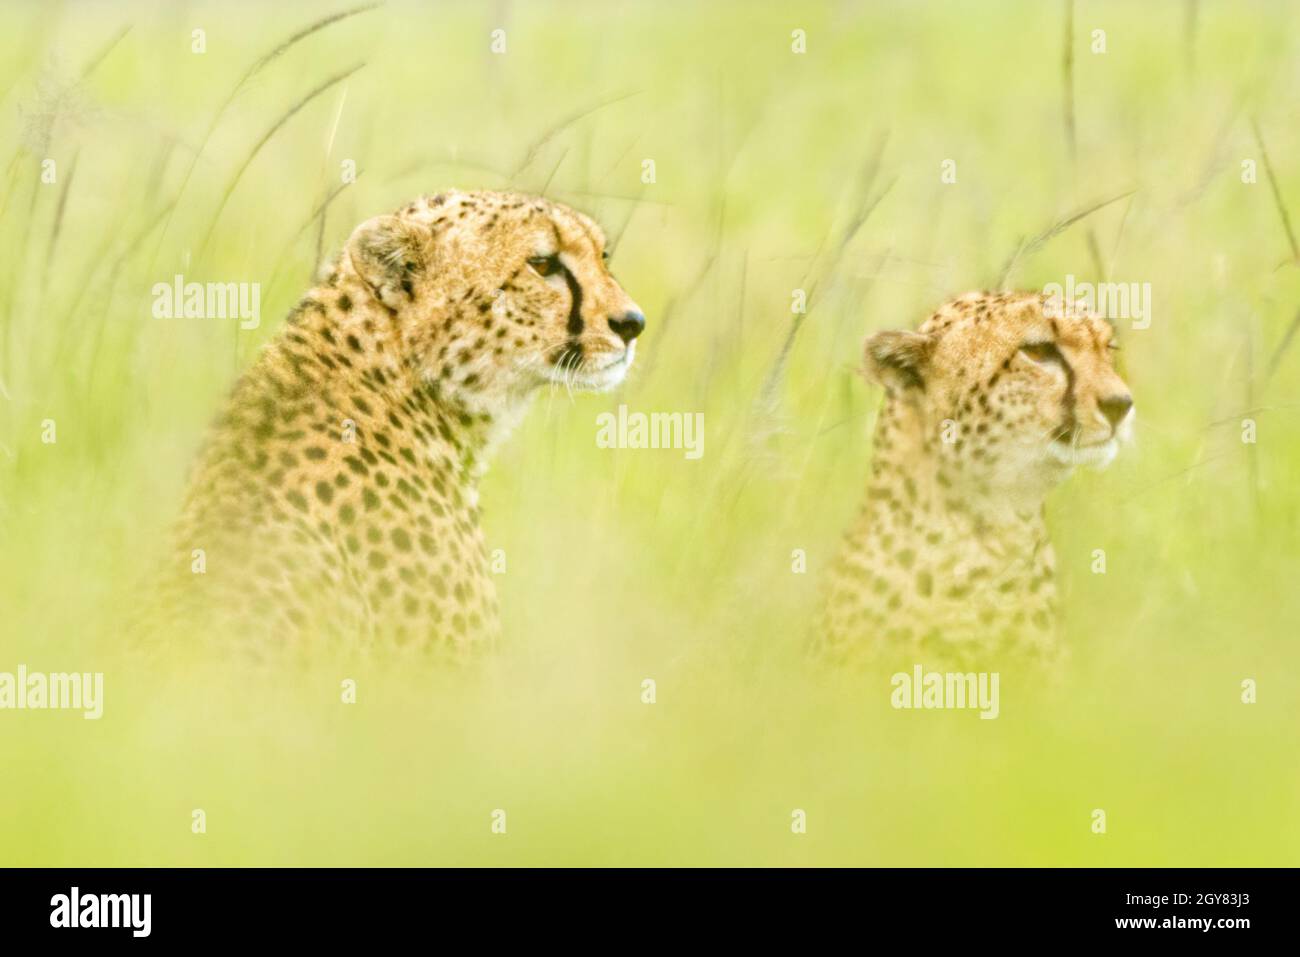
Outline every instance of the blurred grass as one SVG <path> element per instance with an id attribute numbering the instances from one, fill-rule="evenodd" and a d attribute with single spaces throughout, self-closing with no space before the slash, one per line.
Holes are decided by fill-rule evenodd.
<path id="1" fill-rule="evenodd" d="M 5 6 L 0 21 L 0 669 L 104 670 L 106 715 L 0 712 L 0 864 L 1300 864 L 1297 646 L 1300 503 L 1300 352 L 1265 370 L 1300 303 L 1300 278 L 1250 124 L 1256 117 L 1284 205 L 1300 216 L 1299 25 L 1285 5 L 1200 2 L 1191 33 L 1184 3 L 1076 3 L 1072 69 L 1077 158 L 1071 162 L 1062 113 L 1063 4 L 708 4 L 383 4 L 281 45 L 318 21 L 356 6 L 168 4 Z M 265 677 L 194 663 L 181 636 L 168 673 L 140 672 L 121 654 L 121 629 L 205 427 L 230 384 L 307 286 L 316 263 L 363 218 L 447 186 L 543 190 L 596 216 L 616 240 L 613 268 L 651 320 L 629 383 L 614 396 L 542 395 L 483 487 L 490 547 L 505 549 L 503 654 L 471 674 L 311 671 Z M 1005 676 L 1000 720 L 889 709 L 887 676 L 810 672 L 798 655 L 823 574 L 864 485 L 877 394 L 854 374 L 865 332 L 915 323 L 946 297 L 995 282 L 1016 249 L 1077 209 L 1133 191 L 1016 259 L 1007 283 L 1023 287 L 1094 275 L 1089 231 L 1111 279 L 1153 284 L 1151 329 L 1124 332 L 1126 372 L 1138 402 L 1140 443 L 1105 474 L 1079 474 L 1050 501 L 1075 668 L 1065 687 L 1045 690 Z M 150 287 L 180 271 L 189 279 L 261 282 L 263 325 L 150 318 Z M 705 412 L 706 455 L 596 448 L 595 415 L 623 401 L 640 410 Z M 791 293 L 810 291 L 807 319 L 792 333 Z M 339 705 L 340 678 L 359 678 L 359 704 Z M 1258 444 L 1239 442 L 1243 415 L 1258 420 Z M 1238 703 L 1245 677 L 1259 681 L 1259 704 Z M 190 835 L 190 809 L 207 810 L 208 834 Z M 492 809 L 508 810 L 508 836 L 490 834 Z M 1107 809 L 1109 834 L 1090 834 L 1090 811 Z M 342 160 L 356 161 L 359 180 L 339 191 Z M 792 809 L 808 811 L 808 834 L 790 834 Z M 643 678 L 657 679 L 658 703 L 639 703 Z M 1108 574 L 1089 574 L 1094 548 L 1106 549 Z M 808 53 L 789 52 L 793 28 L 807 30 Z M 940 184 L 942 160 L 957 160 L 958 183 Z M 791 574 L 791 550 L 807 551 L 808 574 Z M 193 28 L 207 30 L 207 53 L 189 52 Z M 58 182 L 40 184 L 44 158 L 58 162 Z M 42 420 L 56 420 L 58 443 L 40 443 Z M 1239 179 L 1246 158 L 1259 162 L 1258 184 Z M 1088 51 L 1095 28 L 1106 29 L 1107 53 Z M 496 27 L 506 29 L 507 53 L 488 50 Z M 657 182 L 640 182 L 644 158 L 655 159 Z"/>

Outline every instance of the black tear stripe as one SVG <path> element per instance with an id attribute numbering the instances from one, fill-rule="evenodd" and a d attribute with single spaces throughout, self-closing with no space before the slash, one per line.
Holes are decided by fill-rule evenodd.
<path id="1" fill-rule="evenodd" d="M 566 368 L 577 368 L 583 359 L 583 348 L 580 337 L 584 327 L 581 311 L 583 296 L 582 288 L 569 269 L 561 261 L 559 265 L 571 296 L 571 306 L 566 328 L 570 338 L 553 362 L 557 365 Z"/>
<path id="2" fill-rule="evenodd" d="M 567 324 L 567 330 L 570 336 L 575 338 L 583 332 L 584 324 L 581 314 L 583 295 L 581 286 L 568 268 L 563 263 L 559 263 L 567 286 L 571 295 L 571 306 Z"/>
<path id="3" fill-rule="evenodd" d="M 1071 364 L 1057 347 L 1056 359 L 1066 375 L 1067 386 L 1061 402 L 1065 421 L 1057 428 L 1052 436 L 1054 440 L 1069 440 L 1073 442 L 1079 429 L 1078 422 L 1074 412 L 1075 372 Z M 1060 331 L 1055 318 L 1048 318 L 1053 337 L 1053 347 L 1060 338 Z"/>

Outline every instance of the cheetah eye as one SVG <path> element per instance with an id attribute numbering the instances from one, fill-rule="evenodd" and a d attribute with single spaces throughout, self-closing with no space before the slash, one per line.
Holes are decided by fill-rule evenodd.
<path id="1" fill-rule="evenodd" d="M 601 258 L 605 263 L 609 262 L 610 258 L 610 252 L 607 250 L 602 250 L 601 254 Z"/>
<path id="2" fill-rule="evenodd" d="M 1044 363 L 1062 360 L 1061 352 L 1053 342 L 1025 342 L 1020 347 L 1020 351 L 1029 358 L 1038 363 Z"/>
<path id="3" fill-rule="evenodd" d="M 538 256 L 530 257 L 527 261 L 529 266 L 538 274 L 543 277 L 548 277 L 556 273 L 560 267 L 558 253 L 546 256 Z"/>

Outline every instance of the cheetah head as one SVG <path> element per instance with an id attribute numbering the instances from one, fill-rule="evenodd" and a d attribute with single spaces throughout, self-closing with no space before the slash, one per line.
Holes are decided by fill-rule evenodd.
<path id="1" fill-rule="evenodd" d="M 640 310 L 609 272 L 605 237 L 598 225 L 582 213 L 544 199 L 512 193 L 451 191 L 419 199 L 393 214 L 370 219 L 355 230 L 342 257 L 375 300 L 395 319 L 405 356 L 427 381 L 476 405 L 521 396 L 548 382 L 602 392 L 617 385 L 627 376 L 645 320 Z"/>
<path id="2" fill-rule="evenodd" d="M 892 400 L 909 408 L 920 421 L 923 445 L 938 454 L 948 475 L 964 477 L 987 489 L 1054 484 L 1079 464 L 1103 468 L 1113 460 L 1121 443 L 1130 440 L 1134 419 L 1130 391 L 1113 366 L 1117 345 L 1111 324 L 1077 306 L 1046 300 L 1043 295 L 971 293 L 944 306 L 914 331 L 885 331 L 870 337 L 865 348 L 869 375 L 885 386 Z"/>

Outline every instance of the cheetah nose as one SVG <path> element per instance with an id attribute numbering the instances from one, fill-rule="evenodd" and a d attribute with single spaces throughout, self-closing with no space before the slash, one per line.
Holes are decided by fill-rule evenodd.
<path id="1" fill-rule="evenodd" d="M 608 322 L 610 327 L 625 343 L 629 343 L 640 335 L 645 327 L 645 319 L 642 313 L 634 311 L 630 311 L 619 317 L 609 317 Z"/>
<path id="2" fill-rule="evenodd" d="M 1110 396 L 1099 401 L 1098 405 L 1102 413 L 1114 429 L 1119 424 L 1133 406 L 1133 401 L 1130 395 L 1126 394 Z"/>

